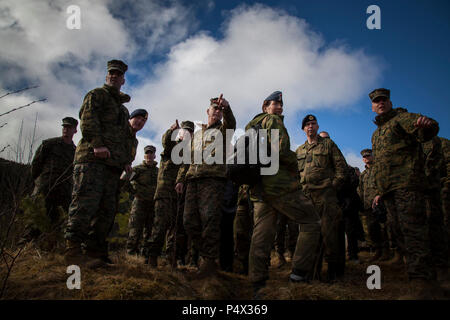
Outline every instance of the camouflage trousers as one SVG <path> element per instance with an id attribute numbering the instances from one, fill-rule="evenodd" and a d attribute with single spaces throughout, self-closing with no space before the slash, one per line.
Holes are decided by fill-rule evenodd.
<path id="1" fill-rule="evenodd" d="M 434 267 L 446 269 L 448 266 L 448 236 L 445 228 L 440 195 L 440 190 L 431 190 L 426 196 L 426 207 L 428 220 L 431 255 L 431 261 Z"/>
<path id="2" fill-rule="evenodd" d="M 249 207 L 249 203 L 246 200 L 245 203 L 238 205 L 234 222 L 234 253 L 237 259 L 244 267 L 248 265 L 249 253 L 251 240 L 253 229 L 253 209 Z"/>
<path id="3" fill-rule="evenodd" d="M 298 224 L 291 220 L 285 215 L 279 215 L 277 222 L 277 228 L 275 240 L 275 249 L 279 254 L 283 255 L 287 248 L 293 256 L 295 249 L 299 231 L 299 227 Z"/>
<path id="4" fill-rule="evenodd" d="M 307 195 L 311 197 L 313 203 L 321 219 L 321 236 L 322 240 L 320 244 L 320 250 L 328 264 L 332 263 L 337 264 L 341 259 L 341 248 L 340 227 L 342 223 L 342 211 L 339 205 L 335 190 L 332 188 L 324 188 L 326 189 L 312 190 L 307 191 Z"/>
<path id="5" fill-rule="evenodd" d="M 191 238 L 194 247 L 198 249 L 200 257 L 213 258 L 219 258 L 220 242 L 220 236 L 221 232 L 220 228 L 222 211 L 221 209 L 226 181 L 224 179 L 212 178 L 202 178 L 196 179 L 188 180 L 186 190 L 185 206 L 184 210 L 183 221 L 186 232 Z"/>
<path id="6" fill-rule="evenodd" d="M 171 253 L 176 249 L 177 256 L 181 258 L 185 254 L 186 238 L 183 226 L 181 221 L 182 217 L 177 218 L 178 210 L 183 210 L 183 207 L 177 208 L 181 205 L 177 194 L 175 191 L 170 194 L 170 198 L 158 198 L 155 202 L 155 217 L 151 237 L 149 238 L 147 247 L 148 249 L 148 255 L 155 256 L 160 256 L 166 240 L 166 236 L 167 234 L 166 252 Z"/>
<path id="7" fill-rule="evenodd" d="M 388 232 L 386 223 L 380 223 L 371 210 L 365 211 L 365 218 L 366 216 L 368 238 L 374 249 L 378 249 L 385 248 L 389 248 L 389 243 Z"/>
<path id="8" fill-rule="evenodd" d="M 127 252 L 130 254 L 140 254 L 142 249 L 143 254 L 146 250 L 147 244 L 152 232 L 153 223 L 154 219 L 154 200 L 144 200 L 136 198 L 132 201 L 132 206 L 130 214 L 128 228 L 129 230 L 127 242 Z"/>
<path id="9" fill-rule="evenodd" d="M 444 224 L 446 228 L 448 242 L 450 245 L 450 183 L 446 182 L 441 190 L 442 209 L 443 213 L 444 220 Z M 450 246 L 449 244 L 449 248 L 450 250 Z"/>
<path id="10" fill-rule="evenodd" d="M 73 178 L 74 182 L 72 196 L 72 201 L 69 208 L 68 218 L 68 222 L 65 234 L 66 239 L 76 243 L 83 243 L 87 250 L 99 252 L 107 253 L 107 238 L 113 226 L 118 201 L 119 189 L 118 188 L 121 170 L 98 163 L 85 163 L 81 164 L 76 164 L 74 168 Z"/>
<path id="11" fill-rule="evenodd" d="M 407 272 L 409 279 L 417 278 L 432 279 L 434 274 L 431 264 L 431 255 L 426 210 L 426 202 L 424 194 L 419 191 L 413 191 L 406 189 L 397 189 L 383 196 L 383 201 L 386 207 L 387 211 L 388 224 L 391 224 L 391 229 L 399 250 L 406 258 L 406 262 Z"/>
<path id="12" fill-rule="evenodd" d="M 254 222 L 249 257 L 249 280 L 252 282 L 264 281 L 268 279 L 268 270 L 270 263 L 270 256 L 276 234 L 276 224 L 279 215 L 283 214 L 300 225 L 300 230 L 292 262 L 293 271 L 298 274 L 310 274 L 314 267 L 316 261 L 319 241 L 320 237 L 320 221 L 317 213 L 311 200 L 306 197 L 300 189 L 293 192 L 284 194 L 276 199 L 259 201 L 253 202 L 254 208 Z"/>

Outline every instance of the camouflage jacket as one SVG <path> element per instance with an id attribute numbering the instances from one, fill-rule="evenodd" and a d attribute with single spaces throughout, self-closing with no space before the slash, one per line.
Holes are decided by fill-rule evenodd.
<path id="1" fill-rule="evenodd" d="M 441 139 L 436 136 L 430 140 L 422 144 L 423 150 L 425 154 L 425 172 L 427 179 L 428 187 L 433 190 L 439 191 L 441 187 L 441 181 L 443 182 L 447 174 L 445 161 L 443 152 Z"/>
<path id="2" fill-rule="evenodd" d="M 129 117 L 129 113 L 127 109 L 122 103 L 130 101 L 130 97 L 111 86 L 105 85 L 103 87 L 94 89 L 87 93 L 85 97 L 79 113 L 82 138 L 78 144 L 75 156 L 75 163 L 83 163 L 90 162 L 103 163 L 107 165 L 121 169 L 126 165 L 131 163 L 134 159 L 136 143 L 136 138 L 132 131 L 128 121 Z M 98 147 L 107 147 L 112 156 L 106 159 L 101 159 L 94 157 L 93 149 Z"/>
<path id="3" fill-rule="evenodd" d="M 366 168 L 361 174 L 359 180 L 358 190 L 358 194 L 360 198 L 363 203 L 364 211 L 370 211 L 371 209 L 373 200 L 377 194 L 377 190 L 373 187 L 375 186 L 373 179 L 373 170 L 366 166 Z"/>
<path id="4" fill-rule="evenodd" d="M 156 193 L 154 199 L 167 198 L 171 198 L 172 196 L 176 196 L 175 187 L 177 176 L 180 166 L 173 163 L 171 159 L 171 153 L 173 148 L 177 143 L 171 140 L 171 138 L 173 131 L 174 130 L 168 129 L 162 138 L 162 143 L 163 151 L 161 155 L 160 167 L 158 172 Z"/>
<path id="5" fill-rule="evenodd" d="M 442 180 L 442 186 L 447 188 L 447 190 L 449 189 L 450 185 L 450 142 L 447 138 L 440 137 L 441 141 L 442 149 L 446 171 L 446 175 Z"/>
<path id="6" fill-rule="evenodd" d="M 290 139 L 286 128 L 283 122 L 285 116 L 265 113 L 260 113 L 253 118 L 246 126 L 246 130 L 259 123 L 261 123 L 262 129 L 267 129 L 267 142 L 270 146 L 272 141 L 271 130 L 275 129 L 279 130 L 279 169 L 277 173 L 273 175 L 261 175 L 261 186 L 256 186 L 251 189 L 252 200 L 255 200 L 255 198 L 266 197 L 270 200 L 282 194 L 292 192 L 298 189 L 299 187 L 297 164 L 295 153 L 290 148 Z"/>
<path id="7" fill-rule="evenodd" d="M 66 188 L 71 189 L 72 183 L 73 162 L 76 147 L 73 143 L 67 144 L 64 142 L 62 137 L 58 137 L 44 140 L 37 150 L 32 161 L 31 170 L 32 176 L 35 181 L 36 192 L 40 192 L 47 193 L 51 189 L 55 190 L 55 188 Z"/>
<path id="8" fill-rule="evenodd" d="M 378 127 L 373 134 L 372 139 L 372 147 L 374 158 L 374 182 L 378 193 L 381 197 L 391 191 L 402 188 L 421 190 L 427 189 L 424 169 L 425 161 L 421 143 L 430 140 L 436 135 L 439 130 L 438 124 L 434 119 L 432 127 L 427 129 L 415 127 L 415 123 L 421 115 L 407 112 L 407 110 L 402 108 L 394 108 L 389 111 L 376 117 L 375 123 Z"/>
<path id="9" fill-rule="evenodd" d="M 315 143 L 309 144 L 307 140 L 303 145 L 299 146 L 296 151 L 300 181 L 303 190 L 324 189 L 322 188 L 332 187 L 336 190 L 340 188 L 344 183 L 347 164 L 341 152 L 337 146 L 331 139 L 318 136 L 318 141 Z"/>
<path id="10" fill-rule="evenodd" d="M 158 171 L 157 162 L 153 161 L 153 164 L 147 165 L 144 160 L 143 163 L 140 165 L 133 167 L 130 182 L 134 196 L 140 200 L 148 200 L 153 201 L 154 195 L 156 190 L 157 182 Z"/>
<path id="11" fill-rule="evenodd" d="M 236 129 L 236 121 L 231 108 L 223 110 L 223 123 L 219 121 L 209 126 L 203 123 L 201 130 L 196 131 L 192 140 L 191 141 L 191 162 L 190 166 L 184 165 L 180 168 L 177 179 L 177 183 L 192 179 L 209 177 L 220 178 L 226 178 L 226 154 L 227 148 L 226 133 L 226 129 Z M 212 163 L 214 164 L 207 164 L 203 158 L 201 164 L 194 164 L 194 150 L 202 150 L 202 152 L 215 142 L 214 131 L 220 130 L 223 137 L 223 155 L 222 164 Z M 215 149 L 210 153 L 214 158 L 215 154 Z M 215 130 L 209 130 L 211 129 L 217 129 Z"/>

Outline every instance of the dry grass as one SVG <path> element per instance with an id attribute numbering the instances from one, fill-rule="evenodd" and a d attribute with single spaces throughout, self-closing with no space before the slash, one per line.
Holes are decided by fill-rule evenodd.
<path id="1" fill-rule="evenodd" d="M 124 299 L 205 300 L 236 300 L 252 298 L 252 289 L 247 277 L 231 273 L 220 272 L 217 277 L 204 280 L 190 280 L 186 275 L 196 271 L 186 266 L 173 271 L 161 258 L 160 265 L 157 270 L 149 268 L 141 258 L 129 256 L 122 251 L 113 252 L 112 259 L 116 264 L 107 268 L 95 270 L 82 270 L 80 290 L 70 290 L 65 286 L 68 276 L 62 254 L 37 252 L 35 248 L 28 248 L 17 261 L 9 280 L 5 299 Z M 288 264 L 279 269 L 270 267 L 270 278 L 264 291 L 266 299 L 283 300 L 325 300 L 394 299 L 407 292 L 405 273 L 403 269 L 382 266 L 382 290 L 369 290 L 366 286 L 367 276 L 366 272 L 367 264 L 348 265 L 345 278 L 333 284 L 328 284 L 314 281 L 309 284 L 294 284 L 286 282 L 291 268 Z M 2 279 L 5 273 L 4 267 L 0 272 Z M 274 256 L 274 266 L 277 261 Z"/>

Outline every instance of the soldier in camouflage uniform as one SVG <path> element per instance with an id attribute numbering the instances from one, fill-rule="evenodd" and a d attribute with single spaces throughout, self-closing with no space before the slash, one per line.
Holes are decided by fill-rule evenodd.
<path id="1" fill-rule="evenodd" d="M 377 115 L 374 123 L 378 126 L 372 137 L 372 146 L 374 157 L 374 182 L 377 193 L 372 204 L 377 205 L 382 198 L 388 213 L 388 221 L 392 226 L 397 245 L 406 257 L 406 265 L 411 287 L 411 295 L 404 298 L 428 299 L 432 297 L 435 284 L 431 280 L 434 274 L 430 259 L 430 246 L 427 222 L 425 192 L 426 188 L 425 159 L 421 144 L 433 138 L 440 130 L 437 122 L 419 114 L 410 113 L 405 109 L 392 107 L 389 90 L 382 88 L 371 91 L 369 95 L 372 102 L 372 109 Z"/>
<path id="2" fill-rule="evenodd" d="M 42 195 L 45 199 L 45 203 L 48 217 L 53 225 L 58 223 L 59 218 L 58 206 L 60 206 L 66 211 L 68 211 L 71 199 L 72 187 L 72 179 L 73 161 L 76 148 L 72 140 L 74 135 L 77 131 L 78 121 L 71 117 L 67 117 L 62 120 L 62 136 L 44 140 L 37 150 L 32 161 L 31 168 L 31 173 L 34 180 L 34 189 L 31 197 Z M 27 230 L 24 239 L 28 241 L 39 236 L 40 230 L 32 226 L 27 226 Z"/>
<path id="3" fill-rule="evenodd" d="M 290 137 L 284 125 L 282 93 L 276 90 L 264 100 L 262 108 L 263 112 L 255 116 L 246 126 L 246 131 L 260 123 L 262 129 L 267 129 L 267 143 L 271 145 L 273 130 L 278 130 L 279 136 L 278 149 L 270 152 L 279 152 L 279 169 L 275 175 L 261 175 L 261 183 L 252 187 L 250 193 L 254 208 L 254 223 L 249 258 L 249 279 L 252 283 L 255 297 L 258 297 L 268 278 L 268 267 L 270 263 L 270 256 L 276 233 L 276 223 L 278 215 L 283 214 L 300 224 L 300 230 L 294 255 L 292 261 L 292 272 L 288 281 L 297 282 L 304 282 L 313 270 L 316 259 L 320 235 L 320 219 L 311 200 L 304 195 L 299 185 L 296 154 L 290 150 Z"/>
<path id="4" fill-rule="evenodd" d="M 376 250 L 374 256 L 371 257 L 369 261 L 374 262 L 379 260 L 382 261 L 389 259 L 390 254 L 389 249 L 386 224 L 379 221 L 378 217 L 374 215 L 374 211 L 372 209 L 372 203 L 377 193 L 376 189 L 374 188 L 373 175 L 372 164 L 373 166 L 373 157 L 371 149 L 365 149 L 361 151 L 365 168 L 360 177 L 358 189 L 358 194 L 363 204 L 363 208 L 362 215 L 366 217 L 367 225 L 368 237 Z"/>
<path id="5" fill-rule="evenodd" d="M 446 169 L 441 140 L 439 137 L 435 136 L 430 140 L 422 144 L 426 159 L 425 162 L 425 172 L 428 184 L 428 188 L 425 193 L 427 204 L 427 213 L 429 228 L 431 253 L 432 257 L 432 262 L 437 272 L 437 278 L 439 281 L 447 279 L 448 271 L 448 236 L 445 228 L 442 208 L 441 193 L 441 180 L 446 178 Z"/>
<path id="6" fill-rule="evenodd" d="M 336 144 L 329 138 L 323 138 L 317 134 L 319 128 L 316 117 L 312 115 L 307 115 L 302 122 L 302 129 L 306 133 L 307 141 L 296 150 L 301 187 L 304 193 L 311 198 L 321 218 L 322 241 L 320 250 L 320 254 L 323 254 L 328 264 L 327 279 L 331 281 L 335 279 L 339 260 L 339 225 L 342 219 L 342 212 L 339 206 L 337 196 L 337 190 L 343 185 L 345 178 L 345 173 L 347 166 L 345 159 Z M 320 275 L 320 270 L 321 262 L 319 261 L 317 265 L 317 275 Z"/>
<path id="7" fill-rule="evenodd" d="M 177 120 L 165 133 L 162 138 L 163 151 L 161 154 L 161 161 L 158 175 L 156 192 L 154 197 L 155 203 L 155 219 L 151 236 L 146 246 L 149 250 L 146 254 L 148 264 L 153 267 L 157 267 L 157 257 L 161 255 L 167 231 L 169 232 L 166 251 L 170 252 L 175 250 L 180 253 L 184 251 L 180 246 L 182 245 L 177 239 L 173 239 L 175 233 L 178 238 L 184 234 L 180 221 L 176 222 L 178 207 L 177 201 L 179 197 L 175 189 L 177 175 L 180 168 L 181 164 L 174 164 L 171 158 L 172 149 L 183 140 L 186 134 L 192 135 L 194 128 L 194 123 L 190 121 L 185 121 L 181 123 L 181 131 Z M 172 136 L 175 130 L 178 130 L 177 140 L 172 140 Z"/>
<path id="8" fill-rule="evenodd" d="M 253 225 L 253 207 L 249 197 L 249 185 L 241 185 L 238 192 L 238 196 L 236 214 L 234 221 L 234 248 L 235 256 L 241 267 L 239 273 L 244 274 L 248 274 L 249 254 Z"/>
<path id="9" fill-rule="evenodd" d="M 131 188 L 134 197 L 130 214 L 128 228 L 129 230 L 127 244 L 127 252 L 132 255 L 141 253 L 141 239 L 144 245 L 142 252 L 145 252 L 146 248 L 145 246 L 151 234 L 154 217 L 154 195 L 156 190 L 158 171 L 157 162 L 154 161 L 156 149 L 154 146 L 150 145 L 144 148 L 145 154 L 143 164 L 133 167 L 130 180 Z"/>
<path id="10" fill-rule="evenodd" d="M 233 113 L 227 100 L 221 97 L 210 99 L 210 105 L 207 110 L 208 118 L 208 124 L 202 124 L 201 129 L 195 133 L 191 145 L 191 153 L 192 161 L 189 167 L 185 166 L 181 168 L 177 178 L 177 189 L 186 184 L 186 195 L 183 221 L 187 234 L 191 237 L 194 247 L 199 249 L 199 254 L 202 259 L 196 278 L 200 278 L 215 274 L 217 270 L 216 260 L 219 256 L 220 239 L 221 205 L 223 200 L 226 181 L 226 152 L 227 148 L 226 129 L 236 129 L 236 122 Z M 223 155 L 217 155 L 222 158 L 217 163 L 207 164 L 203 156 L 201 163 L 195 164 L 194 153 L 210 148 L 213 142 L 223 144 Z M 222 134 L 222 141 L 216 141 L 218 131 Z M 212 156 L 215 156 L 216 150 L 212 150 Z"/>
<path id="11" fill-rule="evenodd" d="M 135 157 L 137 141 L 135 134 L 136 130 L 143 126 L 146 120 L 142 115 L 137 116 L 132 120 L 136 128 L 131 127 L 129 120 L 130 115 L 123 103 L 130 101 L 130 97 L 119 90 L 125 82 L 124 75 L 128 66 L 120 60 L 110 60 L 107 65 L 107 74 L 104 86 L 91 90 L 85 97 L 79 114 L 82 137 L 76 148 L 73 174 L 74 184 L 67 228 L 65 233 L 66 243 L 65 261 L 72 264 L 88 263 L 92 262 L 93 266 L 100 265 L 102 261 L 108 261 L 106 239 L 113 225 L 118 199 L 120 175 L 124 169 L 131 173 L 131 164 Z M 82 244 L 85 248 L 88 258 L 82 254 Z"/>

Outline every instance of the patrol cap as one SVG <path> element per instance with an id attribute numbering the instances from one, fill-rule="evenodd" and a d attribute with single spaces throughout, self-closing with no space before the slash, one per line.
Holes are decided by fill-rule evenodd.
<path id="1" fill-rule="evenodd" d="M 279 101 L 283 106 L 282 93 L 281 91 L 280 91 L 275 91 L 267 97 L 264 101 Z"/>
<path id="2" fill-rule="evenodd" d="M 78 125 L 78 121 L 75 119 L 71 117 L 66 117 L 62 119 L 62 126 L 72 126 L 76 127 Z"/>
<path id="3" fill-rule="evenodd" d="M 149 152 L 155 153 L 156 151 L 156 147 L 152 145 L 147 145 L 144 149 L 144 153 L 148 153 Z"/>
<path id="4" fill-rule="evenodd" d="M 113 70 L 117 70 L 123 73 L 124 73 L 127 71 L 128 67 L 123 61 L 119 60 L 111 60 L 107 62 L 107 71 Z"/>
<path id="5" fill-rule="evenodd" d="M 303 129 L 307 122 L 312 121 L 317 121 L 316 117 L 314 115 L 310 114 L 306 116 L 305 116 L 303 120 L 302 121 L 302 126 L 301 128 Z"/>
<path id="6" fill-rule="evenodd" d="M 372 149 L 364 149 L 361 151 L 361 155 L 364 157 L 367 156 L 371 156 L 372 154 Z"/>
<path id="7" fill-rule="evenodd" d="M 146 120 L 148 116 L 148 112 L 144 109 L 137 109 L 135 110 L 131 113 L 130 118 L 131 119 L 137 116 L 143 116 Z"/>
<path id="8" fill-rule="evenodd" d="M 190 121 L 183 121 L 181 124 L 181 128 L 184 129 L 186 129 L 193 132 L 194 130 L 194 123 Z"/>
<path id="9" fill-rule="evenodd" d="M 371 100 L 372 101 L 378 97 L 385 97 L 388 99 L 390 99 L 390 90 L 388 89 L 383 88 L 379 88 L 374 90 L 369 94 L 369 97 Z"/>

